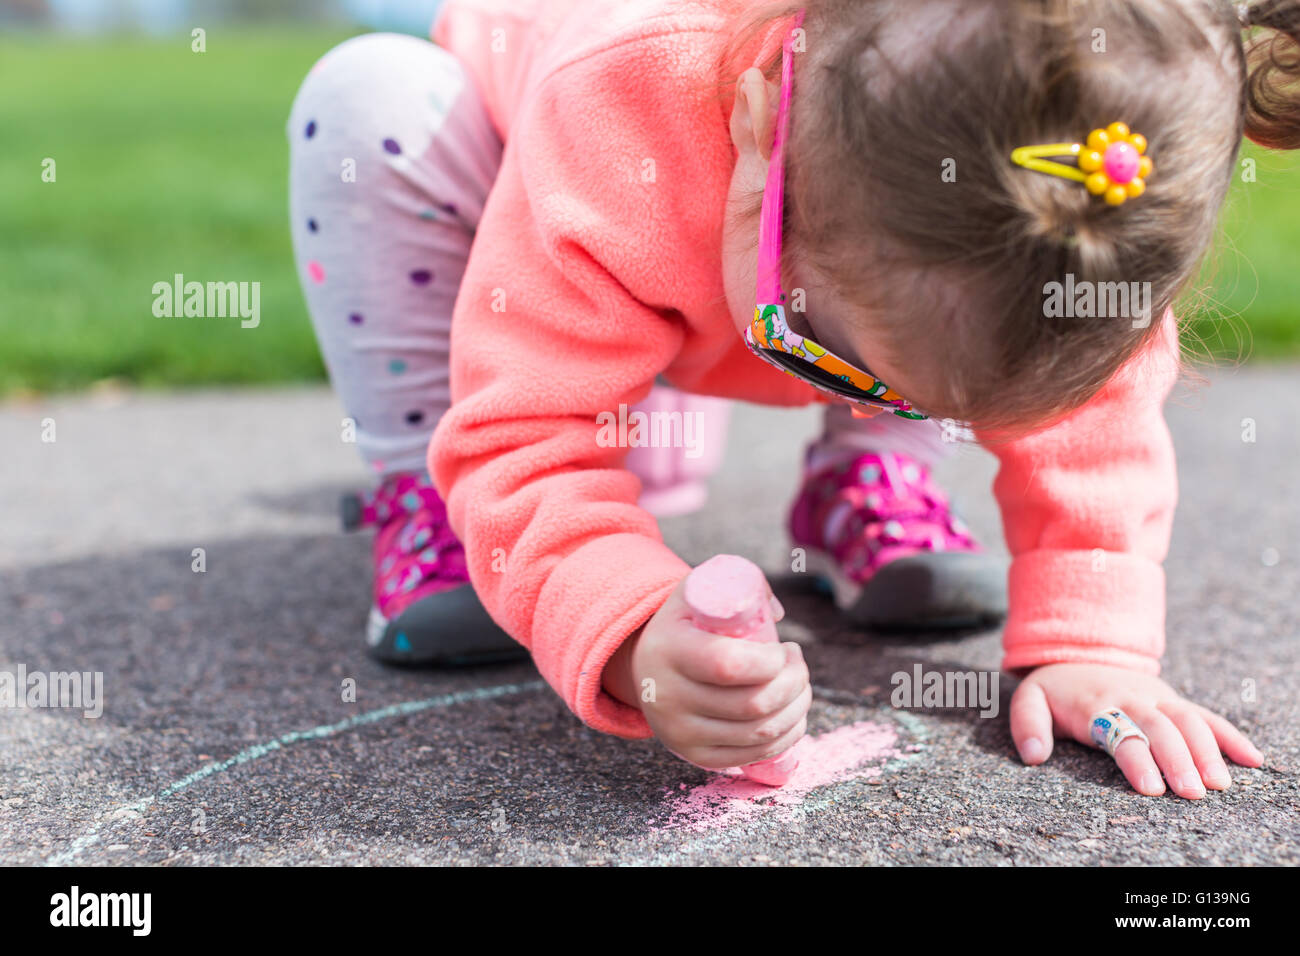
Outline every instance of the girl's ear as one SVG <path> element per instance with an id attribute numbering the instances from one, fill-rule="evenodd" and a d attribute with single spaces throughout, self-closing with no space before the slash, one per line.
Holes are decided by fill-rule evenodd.
<path id="1" fill-rule="evenodd" d="M 742 154 L 756 150 L 764 160 L 770 160 L 775 130 L 775 118 L 772 107 L 775 101 L 768 83 L 762 72 L 756 68 L 749 68 L 737 79 L 736 94 L 730 122 L 731 139 L 737 150 Z"/>

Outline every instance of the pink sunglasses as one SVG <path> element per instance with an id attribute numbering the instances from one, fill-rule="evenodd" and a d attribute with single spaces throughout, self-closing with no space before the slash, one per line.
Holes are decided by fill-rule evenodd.
<path id="1" fill-rule="evenodd" d="M 780 273 L 785 183 L 784 150 L 789 128 L 789 115 L 793 78 L 793 46 L 796 35 L 804 20 L 805 10 L 796 15 L 790 34 L 783 43 L 782 80 L 775 137 L 761 212 L 757 275 L 757 304 L 753 321 L 745 333 L 746 344 L 753 353 L 768 363 L 824 392 L 859 406 L 880 410 L 888 410 L 903 418 L 921 420 L 928 418 L 866 369 L 858 367 L 791 329 L 787 323 L 784 305 L 787 297 L 781 286 Z"/>

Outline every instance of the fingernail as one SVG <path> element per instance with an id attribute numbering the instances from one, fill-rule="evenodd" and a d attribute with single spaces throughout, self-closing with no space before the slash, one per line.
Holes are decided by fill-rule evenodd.
<path id="1" fill-rule="evenodd" d="M 1030 737 L 1023 741 L 1021 745 L 1021 755 L 1023 760 L 1027 763 L 1037 763 L 1042 761 L 1045 757 L 1046 750 L 1043 741 L 1036 737 Z"/>
<path id="2" fill-rule="evenodd" d="M 1198 775 L 1178 776 L 1172 783 L 1175 791 L 1190 797 L 1204 797 L 1206 792 L 1201 780 Z"/>
<path id="3" fill-rule="evenodd" d="M 1158 773 L 1148 772 L 1142 775 L 1139 782 L 1139 789 L 1146 794 L 1151 795 L 1157 795 L 1163 792 L 1163 786 L 1161 778 Z"/>
<path id="4" fill-rule="evenodd" d="M 1205 776 L 1205 781 L 1208 785 L 1217 789 L 1225 789 L 1231 786 L 1231 777 L 1225 765 L 1220 764 L 1216 766 L 1211 766 Z"/>

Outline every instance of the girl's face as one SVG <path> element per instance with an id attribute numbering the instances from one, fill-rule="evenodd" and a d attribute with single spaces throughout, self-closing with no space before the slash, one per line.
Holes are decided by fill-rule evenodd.
<path id="1" fill-rule="evenodd" d="M 761 71 L 753 67 L 740 76 L 730 124 L 731 137 L 738 154 L 730 186 L 724 232 L 722 264 L 726 299 L 737 331 L 741 335 L 753 320 L 757 280 L 758 221 L 745 222 L 742 213 L 752 196 L 765 188 L 774 133 L 778 87 L 767 82 Z M 926 408 L 924 382 L 921 390 L 916 389 L 918 375 L 907 375 L 890 358 L 879 336 L 872 333 L 872 322 L 855 307 L 842 300 L 813 267 L 796 267 L 795 274 L 784 276 L 787 295 L 800 288 L 805 292 L 806 312 L 800 313 L 787 308 L 787 319 L 792 328 L 852 363 L 867 368 L 919 407 Z"/>

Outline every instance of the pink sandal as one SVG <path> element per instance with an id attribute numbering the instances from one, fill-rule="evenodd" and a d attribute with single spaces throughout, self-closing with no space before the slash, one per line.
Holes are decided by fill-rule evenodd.
<path id="1" fill-rule="evenodd" d="M 469 582 L 463 547 L 448 524 L 445 504 L 426 476 L 407 473 L 390 476 L 371 492 L 343 497 L 342 505 L 344 529 L 377 528 L 373 546 L 374 568 L 374 602 L 367 625 L 367 646 L 372 656 L 389 663 L 450 666 L 527 658 L 527 650 L 509 637 L 487 614 Z"/>
<path id="2" fill-rule="evenodd" d="M 985 553 L 962 521 L 950 512 L 947 498 L 922 464 L 905 455 L 893 453 L 864 453 L 805 475 L 802 487 L 792 508 L 789 526 L 794 544 L 807 550 L 807 570 L 828 581 L 837 605 L 855 624 L 885 628 L 940 628 L 977 626 L 995 623 L 1006 615 L 1006 563 Z"/>

